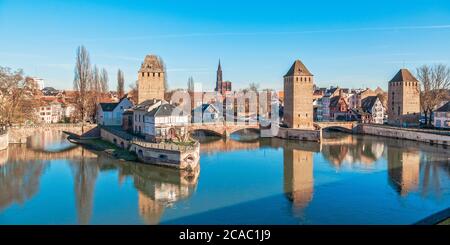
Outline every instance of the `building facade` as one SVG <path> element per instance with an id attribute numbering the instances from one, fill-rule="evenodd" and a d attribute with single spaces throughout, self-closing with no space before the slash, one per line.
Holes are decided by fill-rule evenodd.
<path id="1" fill-rule="evenodd" d="M 289 128 L 308 129 L 313 129 L 313 89 L 314 77 L 300 60 L 296 60 L 284 77 L 284 108 L 283 112 L 284 122 Z"/>
<path id="2" fill-rule="evenodd" d="M 153 142 L 159 142 L 169 140 L 174 140 L 185 137 L 188 133 L 187 128 L 190 115 L 177 107 L 163 100 L 147 100 L 140 104 L 132 108 L 133 114 L 133 120 L 134 134 L 140 135 L 145 138 L 145 140 Z"/>
<path id="3" fill-rule="evenodd" d="M 440 128 L 444 128 L 449 129 L 450 127 L 450 101 L 437 109 L 434 113 L 433 123 L 435 127 Z"/>
<path id="4" fill-rule="evenodd" d="M 128 98 L 124 97 L 117 103 L 100 103 L 97 108 L 97 122 L 99 125 L 108 126 L 121 126 L 123 122 L 123 114 L 125 110 L 130 109 L 133 105 L 131 101 Z"/>
<path id="5" fill-rule="evenodd" d="M 336 96 L 335 96 L 330 99 L 329 109 L 330 115 L 330 119 L 340 121 L 347 120 L 347 114 L 349 109 L 347 101 L 344 96 L 340 95 Z"/>
<path id="6" fill-rule="evenodd" d="M 378 97 L 379 96 L 368 96 L 361 101 L 361 108 L 364 115 L 361 119 L 362 124 L 363 123 L 367 123 L 382 124 L 384 123 L 385 113 L 385 109 L 381 101 Z"/>
<path id="7" fill-rule="evenodd" d="M 161 58 L 155 55 L 147 55 L 144 60 L 138 73 L 138 103 L 142 103 L 146 100 L 152 99 L 156 99 L 163 100 L 165 92 L 165 81 L 166 77 L 164 64 Z"/>
<path id="8" fill-rule="evenodd" d="M 405 69 L 401 69 L 394 77 L 389 83 L 388 94 L 388 122 L 390 125 L 401 126 L 416 126 L 419 124 L 420 110 L 420 98 L 419 81 L 411 74 L 409 70 Z"/>

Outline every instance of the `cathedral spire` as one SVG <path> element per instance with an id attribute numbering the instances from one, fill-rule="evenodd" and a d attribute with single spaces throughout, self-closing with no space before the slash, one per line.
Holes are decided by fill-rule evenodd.
<path id="1" fill-rule="evenodd" d="M 215 91 L 219 92 L 220 93 L 224 92 L 222 91 L 222 85 L 223 80 L 222 76 L 222 72 L 220 58 L 219 61 L 217 72 L 216 81 L 216 86 Z"/>

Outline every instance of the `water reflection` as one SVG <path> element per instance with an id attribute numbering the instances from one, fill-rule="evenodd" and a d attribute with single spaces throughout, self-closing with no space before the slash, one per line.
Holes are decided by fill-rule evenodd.
<path id="1" fill-rule="evenodd" d="M 114 170 L 119 173 L 119 183 L 127 177 L 131 177 L 138 194 L 137 199 L 139 213 L 145 224 L 157 224 L 165 208 L 180 200 L 186 199 L 195 191 L 200 170 L 193 172 L 186 172 L 173 169 L 114 160 L 107 156 L 90 151 L 78 146 L 71 146 L 55 152 L 53 147 L 50 151 L 45 151 L 39 146 L 37 150 L 29 147 L 34 145 L 29 143 L 25 145 L 11 145 L 7 151 L 0 152 L 0 159 L 7 158 L 0 166 L 0 212 L 13 204 L 24 204 L 39 192 L 41 178 L 46 169 L 52 164 L 52 160 L 62 159 L 67 160 L 73 177 L 73 181 L 77 219 L 77 224 L 90 224 L 93 213 L 95 186 L 100 173 Z M 58 137 L 42 138 L 50 141 L 54 139 L 60 140 Z M 44 145 L 57 145 L 52 143 Z"/>
<path id="2" fill-rule="evenodd" d="M 399 148 L 397 147 L 389 147 L 387 155 L 388 161 L 388 170 L 389 182 L 394 189 L 403 196 L 408 194 L 409 192 L 417 190 L 419 179 L 420 154 L 418 151 Z"/>
<path id="3" fill-rule="evenodd" d="M 0 212 L 13 203 L 23 204 L 38 192 L 40 183 L 40 178 L 43 172 L 48 166 L 41 161 L 35 161 L 31 160 L 25 161 L 12 161 L 8 160 L 8 163 L 4 163 L 0 164 Z M 0 151 L 0 158 L 7 158 L 9 153 L 12 155 L 16 153 L 14 146 L 4 151 Z"/>
<path id="4" fill-rule="evenodd" d="M 379 139 L 371 138 L 355 137 L 351 135 L 336 134 L 324 139 L 322 150 L 324 156 L 335 168 L 339 169 L 345 166 L 355 168 L 370 169 L 373 163 L 377 161 L 384 154 L 385 145 L 383 141 Z"/>
<path id="5" fill-rule="evenodd" d="M 298 213 L 309 204 L 313 197 L 314 186 L 313 167 L 313 152 L 295 149 L 285 149 L 283 154 L 284 160 L 284 192 L 288 198 L 293 204 L 294 213 Z"/>
<path id="6" fill-rule="evenodd" d="M 450 206 L 450 155 L 447 149 L 417 142 L 375 137 L 350 135 L 336 133 L 331 134 L 320 143 L 302 142 L 274 138 L 268 139 L 227 139 L 208 137 L 202 139 L 201 149 L 202 159 L 202 188 L 198 187 L 200 172 L 187 172 L 147 165 L 114 160 L 107 156 L 68 143 L 60 136 L 53 134 L 38 137 L 25 145 L 11 145 L 7 151 L 0 151 L 0 214 L 5 214 L 17 203 L 37 213 L 47 207 L 36 204 L 26 207 L 37 195 L 54 190 L 42 184 L 51 180 L 61 171 L 68 170 L 69 180 L 64 179 L 70 189 L 62 197 L 73 203 L 74 223 L 82 224 L 101 223 L 105 220 L 99 217 L 99 209 L 110 208 L 115 211 L 110 216 L 114 217 L 115 213 L 125 213 L 127 217 L 136 216 L 138 220 L 131 223 L 158 224 L 170 217 L 182 217 L 197 213 L 197 205 L 207 209 L 210 202 L 218 207 L 239 203 L 240 198 L 247 197 L 244 201 L 254 210 L 271 205 L 276 205 L 270 210 L 280 221 L 274 223 L 298 223 L 299 217 L 304 222 L 321 223 L 328 214 L 349 212 L 356 217 L 361 216 L 369 223 L 381 215 L 386 215 L 385 223 L 393 222 L 389 218 L 404 210 L 404 217 L 413 216 L 421 210 L 438 210 Z M 115 209 L 115 203 L 102 203 L 97 197 L 105 191 L 124 200 L 126 209 Z M 263 204 L 258 204 L 259 198 L 273 195 L 274 188 L 281 199 L 265 198 Z M 111 173 L 116 175 L 104 190 L 104 177 Z M 242 197 L 239 192 L 222 184 L 231 182 L 242 189 Z M 242 217 L 258 212 L 241 212 Z M 112 217 L 104 223 L 116 223 Z M 49 200 L 46 202 L 58 202 L 62 200 Z M 349 221 L 337 219 L 336 223 Z M 1 218 L 0 223 L 9 223 Z M 372 193 L 361 198 L 361 194 Z M 263 165 L 261 159 L 268 159 Z M 225 211 L 219 215 L 228 216 Z"/>

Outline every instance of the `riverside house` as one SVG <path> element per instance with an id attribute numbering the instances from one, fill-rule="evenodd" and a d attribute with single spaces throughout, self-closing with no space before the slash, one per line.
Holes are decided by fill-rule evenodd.
<path id="1" fill-rule="evenodd" d="M 443 128 L 450 129 L 450 101 L 440 107 L 435 111 L 434 112 L 434 126 L 438 128 Z"/>
<path id="2" fill-rule="evenodd" d="M 171 140 L 179 137 L 183 137 L 188 133 L 187 128 L 189 121 L 189 114 L 164 100 L 153 99 L 151 100 L 147 100 L 136 106 L 132 109 L 133 113 L 133 125 L 135 134 L 143 136 L 147 141 L 156 142 L 167 140 Z"/>
<path id="3" fill-rule="evenodd" d="M 131 101 L 126 97 L 124 97 L 117 103 L 100 103 L 97 108 L 97 120 L 99 125 L 108 126 L 121 126 L 122 124 L 123 118 L 123 114 L 125 110 L 130 109 L 133 105 Z"/>

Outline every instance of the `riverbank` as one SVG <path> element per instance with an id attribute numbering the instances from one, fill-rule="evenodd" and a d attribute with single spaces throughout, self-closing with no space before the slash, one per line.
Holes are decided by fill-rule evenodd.
<path id="1" fill-rule="evenodd" d="M 435 144 L 447 146 L 450 146 L 450 134 L 446 131 L 433 130 L 412 128 L 405 128 L 389 126 L 384 125 L 364 124 L 359 124 L 354 131 L 355 133 L 379 136 L 391 138 L 410 140 Z"/>
<path id="2" fill-rule="evenodd" d="M 117 159 L 125 161 L 138 161 L 137 157 L 134 153 L 127 150 L 121 148 L 109 142 L 105 141 L 101 139 L 76 139 L 69 137 L 68 140 L 73 143 L 81 145 L 89 149 L 96 151 L 103 152 Z"/>

